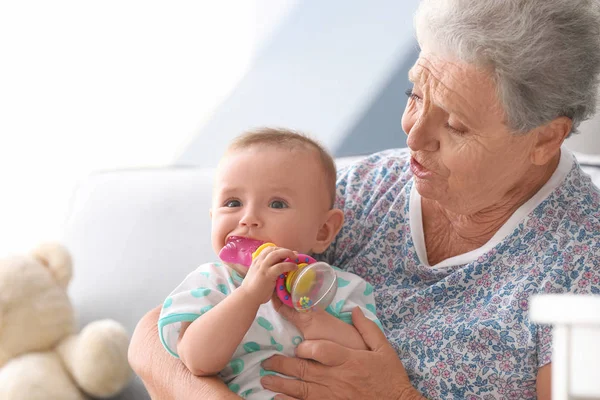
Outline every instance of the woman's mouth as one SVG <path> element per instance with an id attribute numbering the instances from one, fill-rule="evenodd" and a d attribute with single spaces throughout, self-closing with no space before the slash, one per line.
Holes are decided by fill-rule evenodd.
<path id="1" fill-rule="evenodd" d="M 422 165 L 413 157 L 411 157 L 410 163 L 410 167 L 413 174 L 419 178 L 424 179 L 429 178 L 433 176 L 433 172 Z"/>

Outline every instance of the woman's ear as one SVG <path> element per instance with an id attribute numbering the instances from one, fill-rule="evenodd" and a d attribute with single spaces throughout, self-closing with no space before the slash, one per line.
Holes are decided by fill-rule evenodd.
<path id="1" fill-rule="evenodd" d="M 318 254 L 324 252 L 335 238 L 339 232 L 344 222 L 344 215 L 342 210 L 338 209 L 332 209 L 327 212 L 326 218 L 317 234 L 316 242 L 312 249 L 312 252 Z"/>
<path id="2" fill-rule="evenodd" d="M 547 164 L 559 151 L 562 144 L 572 130 L 572 120 L 567 117 L 558 117 L 547 124 L 540 127 L 535 131 L 536 137 L 534 147 L 531 156 L 532 163 L 539 166 Z"/>

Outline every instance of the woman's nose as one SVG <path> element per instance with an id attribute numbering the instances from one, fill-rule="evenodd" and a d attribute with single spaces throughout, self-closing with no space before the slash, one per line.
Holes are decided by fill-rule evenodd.
<path id="1" fill-rule="evenodd" d="M 439 149 L 439 141 L 437 132 L 441 127 L 436 121 L 438 120 L 432 111 L 422 111 L 422 113 L 417 117 L 415 122 L 406 134 L 408 135 L 407 142 L 407 146 L 414 151 L 435 151 Z"/>

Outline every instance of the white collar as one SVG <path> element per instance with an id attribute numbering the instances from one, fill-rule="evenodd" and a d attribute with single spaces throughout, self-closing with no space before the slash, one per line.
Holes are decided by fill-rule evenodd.
<path id="1" fill-rule="evenodd" d="M 489 251 L 515 230 L 519 223 L 529 214 L 557 188 L 564 180 L 572 168 L 573 160 L 573 155 L 564 145 L 561 149 L 561 155 L 559 163 L 556 169 L 550 178 L 536 194 L 516 210 L 513 214 L 487 243 L 480 247 L 466 253 L 448 258 L 432 266 L 428 262 L 424 238 L 421 202 L 421 197 L 416 188 L 414 182 L 411 189 L 409 205 L 409 213 L 411 234 L 416 252 L 422 265 L 427 267 L 438 268 L 443 268 L 466 264 L 475 261 L 481 256 Z"/>

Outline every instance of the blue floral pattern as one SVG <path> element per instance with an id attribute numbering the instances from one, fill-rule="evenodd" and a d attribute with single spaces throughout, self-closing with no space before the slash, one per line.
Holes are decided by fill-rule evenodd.
<path id="1" fill-rule="evenodd" d="M 386 334 L 405 366 L 413 385 L 428 398 L 485 399 L 536 399 L 536 370 L 551 361 L 551 327 L 533 324 L 528 318 L 529 298 L 537 293 L 600 293 L 600 193 L 575 160 L 563 182 L 517 226 L 515 230 L 489 251 L 468 264 L 436 268 L 423 266 L 414 249 L 409 220 L 409 199 L 413 182 L 408 153 L 402 150 L 388 150 L 371 156 L 344 169 L 338 175 L 338 207 L 344 211 L 346 222 L 336 241 L 322 258 L 364 278 L 374 286 L 378 313 Z"/>

